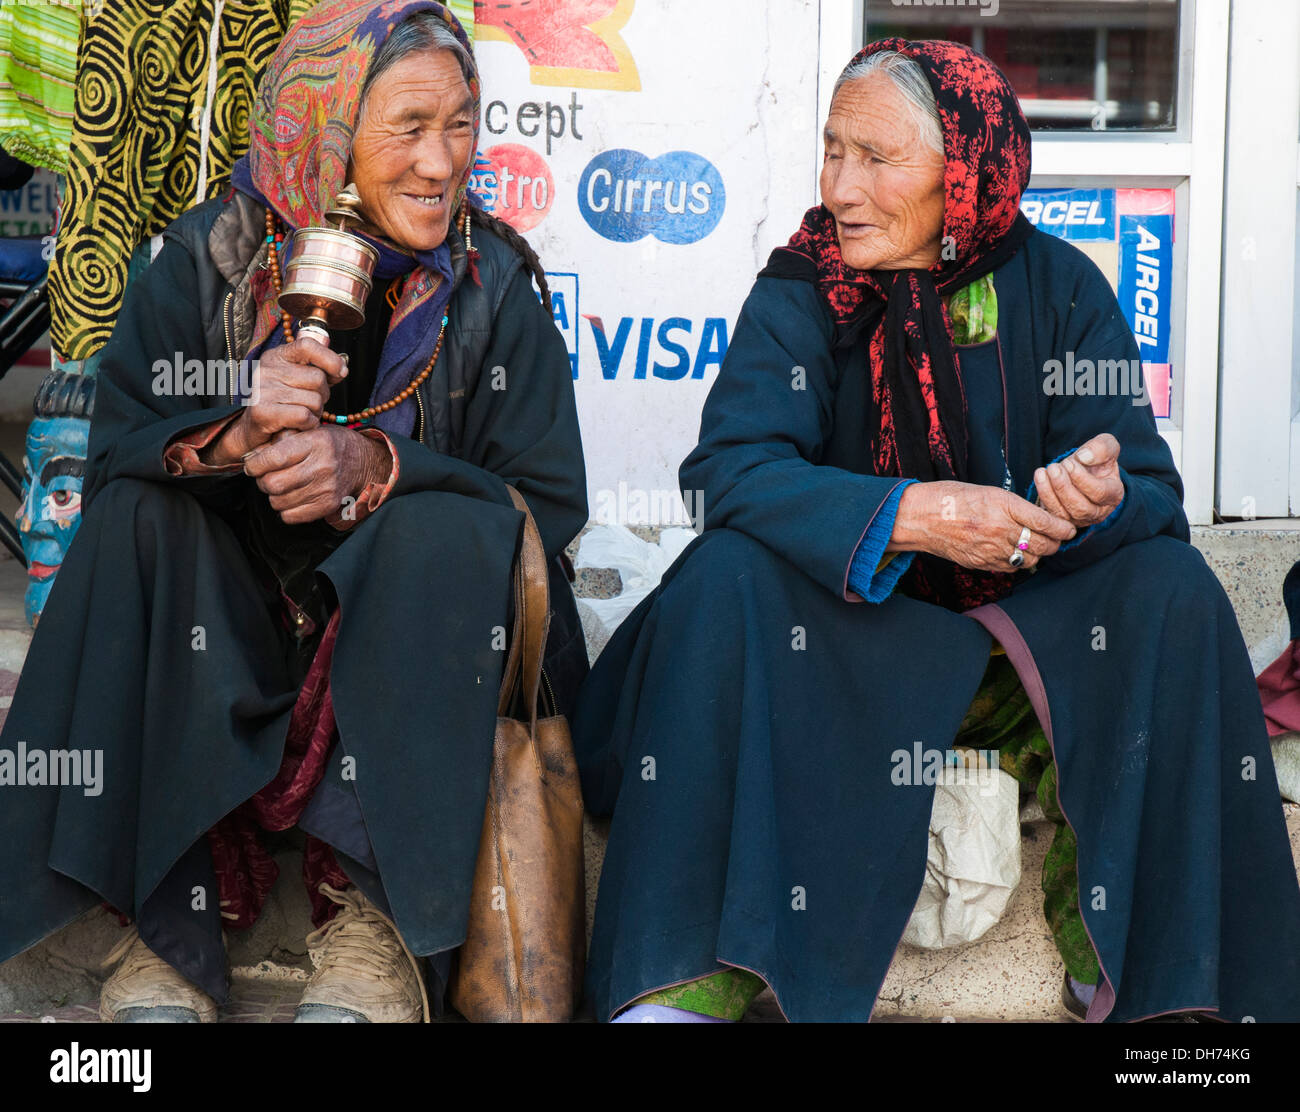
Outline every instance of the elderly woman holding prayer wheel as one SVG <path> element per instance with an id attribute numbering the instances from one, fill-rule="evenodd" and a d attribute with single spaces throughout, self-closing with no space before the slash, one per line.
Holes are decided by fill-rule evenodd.
<path id="1" fill-rule="evenodd" d="M 251 119 L 251 145 L 226 196 L 197 206 L 168 229 L 161 252 L 130 295 L 103 359 L 85 481 L 85 517 L 42 618 L 3 734 L 6 747 L 103 751 L 102 789 L 93 796 L 76 787 L 7 788 L 0 812 L 0 888 L 5 894 L 0 959 L 23 949 L 102 900 L 134 919 L 100 1003 L 104 1019 L 210 1021 L 229 990 L 222 931 L 254 923 L 277 874 L 262 832 L 298 829 L 306 836 L 303 869 L 317 930 L 307 939 L 316 967 L 297 1014 L 304 1021 L 420 1021 L 441 998 L 453 949 L 462 942 L 481 831 L 512 598 L 512 568 L 524 520 L 510 489 L 532 510 L 550 566 L 555 613 L 544 657 L 549 694 L 563 713 L 586 672 L 585 645 L 559 555 L 587 518 L 584 470 L 567 349 L 531 283 L 546 284 L 536 257 L 513 231 L 475 207 L 465 190 L 478 139 L 479 83 L 471 45 L 456 19 L 438 2 L 329 0 L 293 26 L 272 62 Z M 354 226 L 376 260 L 359 328 L 301 336 L 280 302 L 299 270 L 286 262 L 295 231 L 323 226 L 349 183 L 361 199 Z M 192 360 L 226 361 L 258 359 L 244 399 L 234 364 L 219 397 L 177 396 L 166 368 Z"/>
<path id="2" fill-rule="evenodd" d="M 897 753 L 965 746 L 1000 750 L 1001 766 L 1034 790 L 1058 828 L 1044 871 L 1045 913 L 1065 966 L 1066 1003 L 1092 1021 L 1204 1012 L 1231 1019 L 1300 1019 L 1300 897 L 1249 660 L 1227 598 L 1188 538 L 1179 478 L 1143 391 L 1083 396 L 1043 388 L 1054 359 L 1136 362 L 1136 344 L 1104 276 L 1076 248 L 1031 228 L 1018 209 L 1030 175 L 1030 134 L 1010 86 L 993 64 L 963 45 L 890 39 L 869 45 L 842 74 L 827 118 L 820 204 L 758 277 L 703 415 L 700 442 L 681 467 L 681 486 L 703 500 L 703 532 L 611 640 L 584 686 L 573 730 L 589 811 L 613 814 L 588 963 L 588 990 L 602 1019 L 736 1020 L 765 982 L 790 1020 L 867 1020 L 925 877 L 933 778 L 898 775 Z"/>

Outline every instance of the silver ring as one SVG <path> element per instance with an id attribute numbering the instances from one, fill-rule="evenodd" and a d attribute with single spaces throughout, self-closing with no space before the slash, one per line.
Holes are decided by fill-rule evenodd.
<path id="1" fill-rule="evenodd" d="M 1024 553 L 1017 549 L 1012 552 L 1009 558 L 1010 565 L 1014 568 L 1018 568 L 1024 563 Z"/>

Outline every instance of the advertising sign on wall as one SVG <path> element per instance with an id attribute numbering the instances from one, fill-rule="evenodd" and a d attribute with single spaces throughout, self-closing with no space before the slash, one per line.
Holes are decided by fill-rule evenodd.
<path id="1" fill-rule="evenodd" d="M 58 177 L 50 170 L 38 169 L 27 184 L 18 189 L 0 192 L 0 238 L 39 237 L 44 241 L 48 254 L 54 249 L 52 237 L 56 223 L 59 195 Z M 0 412 L 27 420 L 31 414 L 31 399 L 37 383 L 50 366 L 49 334 L 44 334 L 17 361 L 0 386 Z"/>
<path id="2" fill-rule="evenodd" d="M 476 7 L 476 48 L 483 77 L 483 130 L 474 186 L 536 248 L 549 275 L 556 321 L 569 346 L 585 449 L 592 516 L 632 524 L 683 522 L 676 470 L 698 439 L 700 409 L 728 347 L 741 305 L 771 249 L 789 239 L 812 200 L 809 190 L 818 146 L 817 94 L 818 4 L 811 0 L 555 0 L 493 0 Z"/>
<path id="3" fill-rule="evenodd" d="M 809 188 L 820 153 L 817 95 L 818 3 L 812 0 L 547 0 L 481 0 L 476 7 L 476 47 L 483 76 L 483 130 L 474 186 L 500 216 L 528 237 L 550 275 L 555 318 L 568 346 L 584 441 L 593 518 L 635 524 L 681 523 L 686 517 L 677 490 L 677 469 L 698 439 L 700 409 L 725 356 L 742 303 L 772 248 L 787 241 L 815 196 Z M 1115 289 L 1139 346 L 1155 415 L 1171 414 L 1170 299 L 1174 202 L 1172 190 L 1029 190 L 1021 206 L 1034 225 L 1076 244 L 1093 258 Z"/>
<path id="4" fill-rule="evenodd" d="M 1029 221 L 1040 229 L 1075 244 L 1095 261 L 1113 287 L 1137 343 L 1154 412 L 1157 418 L 1171 417 L 1173 378 L 1170 351 L 1172 320 L 1172 280 L 1175 202 L 1173 189 L 1038 189 L 1025 192 L 1021 207 Z"/>

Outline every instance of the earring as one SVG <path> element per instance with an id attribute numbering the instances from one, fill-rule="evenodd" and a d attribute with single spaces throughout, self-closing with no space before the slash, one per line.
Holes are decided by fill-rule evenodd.
<path id="1" fill-rule="evenodd" d="M 463 232 L 467 254 L 473 250 L 471 231 L 471 217 L 468 203 L 463 208 Z"/>

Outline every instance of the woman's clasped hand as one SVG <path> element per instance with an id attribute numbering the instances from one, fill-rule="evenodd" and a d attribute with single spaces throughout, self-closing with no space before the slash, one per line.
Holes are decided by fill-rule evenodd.
<path id="1" fill-rule="evenodd" d="M 954 481 L 937 481 L 910 485 L 901 498 L 889 550 L 926 552 L 969 568 L 992 572 L 1015 571 L 1008 561 L 1026 527 L 1031 531 L 1021 568 L 1032 568 L 1041 558 L 1054 554 L 1061 544 L 1077 535 L 1073 524 L 1011 492 L 993 487 Z"/>
<path id="2" fill-rule="evenodd" d="M 902 494 L 888 551 L 925 551 L 971 569 L 996 572 L 1030 569 L 1078 535 L 1078 531 L 1105 520 L 1125 496 L 1117 461 L 1121 446 L 1113 435 L 1106 433 L 1093 438 L 1066 459 L 1036 470 L 1037 505 L 1008 490 L 963 482 L 943 481 L 911 484 Z M 1025 529 L 1029 529 L 1023 563 L 1013 566 L 1008 562 Z"/>
<path id="3" fill-rule="evenodd" d="M 348 372 L 346 357 L 311 339 L 300 338 L 270 350 L 256 364 L 249 403 L 212 447 L 204 462 L 219 464 L 243 460 L 245 473 L 252 477 L 286 524 L 302 524 L 334 515 L 371 482 L 384 483 L 391 469 L 391 458 L 382 440 L 368 438 L 353 429 L 320 423 L 332 387 L 343 381 Z"/>
<path id="4" fill-rule="evenodd" d="M 1066 459 L 1035 471 L 1035 482 L 1040 504 L 1055 515 L 1071 522 L 1080 529 L 1104 521 L 1124 499 L 1124 484 L 1119 472 L 1120 443 L 1109 432 L 1094 437 Z"/>

